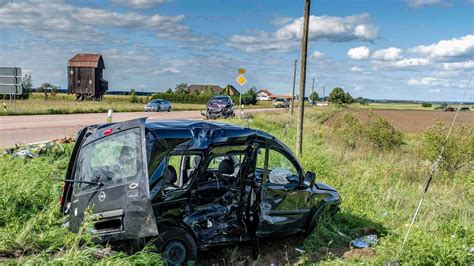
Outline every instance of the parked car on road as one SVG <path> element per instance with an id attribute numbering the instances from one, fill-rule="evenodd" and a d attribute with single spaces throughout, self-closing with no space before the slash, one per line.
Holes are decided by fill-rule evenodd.
<path id="1" fill-rule="evenodd" d="M 166 111 L 170 112 L 172 108 L 171 102 L 167 101 L 169 100 L 160 99 L 156 99 L 151 101 L 144 107 L 144 111 L 154 111 L 158 112 L 162 111 Z"/>
<path id="2" fill-rule="evenodd" d="M 200 113 L 208 119 L 215 119 L 221 117 L 228 118 L 226 117 L 231 117 L 235 115 L 234 110 L 234 104 L 230 96 L 222 95 L 216 95 L 211 98 L 206 105 L 206 109 L 205 112 Z"/>
<path id="3" fill-rule="evenodd" d="M 311 233 L 322 215 L 336 213 L 341 200 L 339 193 L 330 186 L 316 181 L 314 172 L 305 172 L 296 157 L 286 145 L 271 135 L 262 131 L 228 124 L 199 121 L 162 121 L 146 123 L 145 118 L 113 124 L 88 126 L 80 131 L 68 165 L 61 201 L 61 211 L 69 216 L 69 230 L 78 232 L 87 210 L 91 210 L 92 231 L 97 242 L 106 242 L 114 246 L 125 246 L 137 251 L 146 243 L 153 240 L 157 251 L 172 265 L 180 265 L 187 261 L 196 259 L 198 251 L 217 246 L 232 245 L 246 241 L 253 242 L 258 248 L 258 239 L 302 233 Z"/>
<path id="4" fill-rule="evenodd" d="M 289 107 L 289 103 L 287 99 L 283 98 L 278 98 L 274 100 L 273 101 L 273 106 L 276 108 L 287 108 Z"/>

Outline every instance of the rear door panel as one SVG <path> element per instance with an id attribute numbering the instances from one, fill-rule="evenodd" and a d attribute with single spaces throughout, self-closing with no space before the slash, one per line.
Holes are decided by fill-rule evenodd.
<path id="1" fill-rule="evenodd" d="M 74 176 L 76 180 L 82 180 L 102 182 L 104 186 L 75 184 L 72 199 L 70 229 L 77 232 L 84 218 L 88 218 L 93 224 L 93 233 L 100 236 L 103 241 L 118 240 L 152 236 L 158 234 L 155 219 L 150 200 L 144 131 L 144 119 L 140 119 L 112 125 L 104 128 L 100 128 L 85 140 L 79 153 Z M 90 216 L 84 215 L 89 209 Z"/>

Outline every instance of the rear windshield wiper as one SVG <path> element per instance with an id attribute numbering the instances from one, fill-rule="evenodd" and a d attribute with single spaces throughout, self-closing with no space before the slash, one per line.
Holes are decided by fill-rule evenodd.
<path id="1" fill-rule="evenodd" d="M 54 180 L 67 182 L 76 183 L 80 183 L 92 185 L 96 185 L 100 187 L 101 187 L 104 185 L 102 182 L 88 181 L 79 180 L 67 179 L 54 179 Z"/>

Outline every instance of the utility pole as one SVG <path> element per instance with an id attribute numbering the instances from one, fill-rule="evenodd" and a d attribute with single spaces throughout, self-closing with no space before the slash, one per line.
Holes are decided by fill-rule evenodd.
<path id="1" fill-rule="evenodd" d="M 291 106 L 291 115 L 293 115 L 294 111 L 294 107 L 295 91 L 295 86 L 296 76 L 297 64 L 297 60 L 296 58 L 294 64 L 294 68 L 293 85 L 292 95 Z"/>
<path id="2" fill-rule="evenodd" d="M 304 24 L 302 40 L 301 69 L 300 83 L 299 104 L 298 108 L 299 110 L 299 114 L 297 124 L 297 129 L 296 150 L 298 155 L 302 155 L 303 126 L 304 112 L 305 82 L 306 84 L 306 66 L 307 56 L 308 36 L 309 20 L 310 4 L 310 0 L 306 0 L 305 3 Z"/>
<path id="3" fill-rule="evenodd" d="M 325 85 L 323 88 L 323 101 L 325 101 Z"/>
<path id="4" fill-rule="evenodd" d="M 310 97 L 314 92 L 314 88 L 315 78 L 313 78 L 312 83 L 312 89 Z"/>

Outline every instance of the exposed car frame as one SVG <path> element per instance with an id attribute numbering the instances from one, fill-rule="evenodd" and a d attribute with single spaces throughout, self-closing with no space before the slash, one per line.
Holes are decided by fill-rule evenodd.
<path id="1" fill-rule="evenodd" d="M 341 200 L 339 193 L 332 187 L 315 181 L 315 173 L 305 171 L 289 148 L 270 134 L 254 129 L 220 123 L 197 121 L 161 121 L 146 123 L 144 118 L 113 124 L 88 126 L 80 131 L 68 166 L 61 203 L 61 211 L 70 216 L 69 229 L 74 232 L 78 231 L 87 208 L 92 208 L 93 231 L 98 242 L 121 243 L 133 246 L 156 237 L 157 250 L 172 264 L 195 259 L 199 250 L 204 250 L 215 246 L 230 245 L 245 241 L 256 240 L 260 238 L 311 232 L 323 212 L 336 213 Z M 122 162 L 116 165 L 104 165 L 88 157 L 103 153 L 113 155 L 107 152 L 107 146 L 112 146 L 116 150 L 121 139 L 124 143 L 119 153 L 121 157 L 124 149 L 134 156 L 125 157 L 132 162 L 133 175 L 118 180 L 111 176 L 114 171 L 122 174 L 128 170 L 116 170 L 127 163 Z M 276 168 L 270 169 L 273 154 L 280 156 L 285 163 L 289 165 L 293 173 L 282 178 L 280 174 L 286 172 Z M 99 165 L 90 168 L 101 172 L 95 177 L 85 175 L 92 164 Z M 180 170 L 173 174 L 170 167 L 174 161 Z"/>

